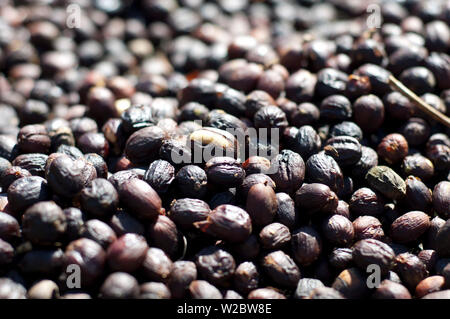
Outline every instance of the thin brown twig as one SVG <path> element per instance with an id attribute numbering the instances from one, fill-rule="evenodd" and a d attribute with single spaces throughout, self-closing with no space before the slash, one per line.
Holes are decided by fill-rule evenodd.
<path id="1" fill-rule="evenodd" d="M 438 121 L 448 127 L 450 127 L 450 118 L 440 112 L 428 104 L 422 99 L 404 85 L 397 79 L 394 76 L 390 75 L 389 80 L 390 85 L 399 92 L 410 99 L 413 102 L 425 113 L 435 120 Z"/>

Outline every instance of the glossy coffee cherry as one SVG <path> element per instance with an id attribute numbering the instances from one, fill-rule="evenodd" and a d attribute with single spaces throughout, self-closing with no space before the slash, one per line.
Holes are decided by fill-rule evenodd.
<path id="1" fill-rule="evenodd" d="M 412 298 L 410 293 L 406 287 L 399 283 L 394 282 L 389 280 L 383 280 L 380 285 L 375 291 L 372 295 L 372 298 L 377 299 L 410 299 Z"/>
<path id="2" fill-rule="evenodd" d="M 65 253 L 65 265 L 75 264 L 80 266 L 81 274 L 81 282 L 82 286 L 88 286 L 95 282 L 102 273 L 105 261 L 105 251 L 95 242 L 87 238 L 83 238 L 72 242 L 67 246 Z"/>
<path id="3" fill-rule="evenodd" d="M 161 199 L 155 190 L 147 183 L 137 178 L 132 178 L 120 184 L 118 188 L 119 199 L 127 208 L 129 212 L 140 218 L 147 219 L 155 219 L 162 211 L 162 204 Z"/>
<path id="4" fill-rule="evenodd" d="M 106 252 L 106 259 L 109 266 L 112 270 L 119 271 L 133 272 L 141 266 L 145 258 L 148 248 L 145 238 L 136 234 L 129 233 L 120 237 L 109 246 Z"/>
<path id="5" fill-rule="evenodd" d="M 433 191 L 433 195 L 432 199 L 433 205 L 434 210 L 442 217 L 444 218 L 448 218 L 449 214 L 450 201 L 449 197 L 450 191 L 450 182 L 444 181 L 443 181 L 435 185 Z"/>
<path id="6" fill-rule="evenodd" d="M 352 118 L 352 109 L 350 101 L 346 97 L 342 95 L 331 95 L 323 100 L 320 106 L 320 117 L 329 120 L 333 121 L 346 120 Z"/>
<path id="7" fill-rule="evenodd" d="M 377 154 L 372 148 L 364 146 L 361 146 L 361 157 L 359 161 L 355 164 L 353 166 L 351 170 L 351 173 L 352 177 L 357 178 L 364 178 L 368 171 L 373 167 L 378 165 L 378 156 Z"/>
<path id="8" fill-rule="evenodd" d="M 298 153 L 302 156 L 302 159 L 307 160 L 311 156 L 319 152 L 322 143 L 319 135 L 315 129 L 312 126 L 306 125 L 299 128 L 297 132 L 294 135 L 293 140 L 289 148 Z"/>
<path id="9" fill-rule="evenodd" d="M 195 263 L 190 261 L 177 261 L 173 263 L 173 266 L 168 283 L 171 293 L 174 298 L 182 298 L 188 294 L 189 285 L 195 280 L 197 279 L 197 271 Z"/>
<path id="10" fill-rule="evenodd" d="M 271 161 L 271 169 L 276 172 L 269 175 L 275 183 L 277 187 L 277 191 L 285 192 L 291 194 L 295 192 L 299 188 L 303 182 L 304 177 L 305 173 L 305 164 L 301 156 L 293 151 L 287 150 L 282 150 L 281 153 L 274 157 Z"/>
<path id="11" fill-rule="evenodd" d="M 128 233 L 132 233 L 140 235 L 143 235 L 145 231 L 143 226 L 141 222 L 130 214 L 124 211 L 119 210 L 113 215 L 109 221 L 108 225 L 113 229 L 117 236 L 121 236 Z"/>
<path id="12" fill-rule="evenodd" d="M 82 135 L 86 133 L 90 132 L 94 133 L 98 131 L 98 126 L 96 122 L 92 119 L 87 117 L 82 117 L 80 118 L 76 118 L 70 121 L 69 124 L 75 139 L 77 139 Z"/>
<path id="13" fill-rule="evenodd" d="M 426 181 L 432 178 L 434 174 L 434 166 L 432 162 L 427 158 L 419 154 L 415 154 L 407 156 L 403 159 L 402 166 L 403 173 L 408 176 L 412 175 L 419 178 L 424 181 Z"/>
<path id="14" fill-rule="evenodd" d="M 260 274 L 255 264 L 251 262 L 244 262 L 237 266 L 235 271 L 233 283 L 236 290 L 244 294 L 244 295 L 252 290 L 257 288 L 259 283 L 260 278 Z"/>
<path id="15" fill-rule="evenodd" d="M 109 299 L 122 299 L 137 298 L 139 294 L 139 288 L 138 281 L 131 275 L 124 272 L 114 272 L 109 275 L 105 280 L 100 288 L 100 298 Z"/>
<path id="16" fill-rule="evenodd" d="M 171 272 L 173 268 L 173 263 L 169 257 L 159 248 L 152 247 L 147 250 L 143 264 L 142 262 L 141 271 L 145 278 L 154 281 L 166 283 L 168 280 Z"/>
<path id="17" fill-rule="evenodd" d="M 140 292 L 139 299 L 171 299 L 172 295 L 171 291 L 169 289 L 165 284 L 156 282 L 146 282 L 148 283 L 141 284 L 140 287 Z"/>
<path id="18" fill-rule="evenodd" d="M 7 191 L 10 185 L 15 181 L 21 178 L 26 177 L 30 177 L 32 176 L 30 172 L 26 169 L 16 166 L 10 166 L 12 167 L 6 169 L 0 177 L 0 181 L 2 189 L 2 190 Z"/>
<path id="19" fill-rule="evenodd" d="M 103 134 L 104 133 L 93 133 L 89 132 L 80 136 L 77 140 L 77 144 L 80 149 L 83 153 L 95 153 L 105 158 L 109 153 L 109 146 L 108 142 Z"/>
<path id="20" fill-rule="evenodd" d="M 151 126 L 139 130 L 132 134 L 127 141 L 125 148 L 125 153 L 128 159 L 133 163 L 137 165 L 143 164 L 147 164 L 155 159 L 158 153 L 163 141 L 165 137 L 165 134 L 163 130 L 156 126 Z"/>
<path id="21" fill-rule="evenodd" d="M 349 268 L 352 264 L 353 261 L 352 250 L 351 248 L 336 248 L 330 253 L 329 258 L 329 263 L 334 267 L 340 270 L 343 270 Z"/>
<path id="22" fill-rule="evenodd" d="M 359 298 L 363 298 L 369 294 L 369 288 L 367 287 L 366 280 L 364 273 L 360 269 L 353 267 L 352 268 L 344 269 L 336 278 L 332 285 L 332 288 L 341 293 L 345 297 L 350 299 Z"/>
<path id="23" fill-rule="evenodd" d="M 403 71 L 400 75 L 399 80 L 410 89 L 414 92 L 419 95 L 432 91 L 436 84 L 436 80 L 433 74 L 427 68 L 419 66 L 414 66 Z"/>
<path id="24" fill-rule="evenodd" d="M 355 123 L 364 131 L 370 133 L 376 131 L 383 123 L 385 115 L 384 105 L 382 101 L 375 95 L 372 94 L 359 97 L 353 104 L 353 110 Z"/>
<path id="25" fill-rule="evenodd" d="M 195 280 L 190 283 L 189 288 L 189 292 L 192 299 L 222 299 L 223 297 L 221 293 L 216 287 L 204 280 Z"/>
<path id="26" fill-rule="evenodd" d="M 125 133 L 131 134 L 143 128 L 148 127 L 155 123 L 155 121 L 152 116 L 151 108 L 146 105 L 133 105 L 122 113 L 121 117 L 122 121 L 122 126 Z"/>
<path id="27" fill-rule="evenodd" d="M 151 245 L 151 246 L 159 248 L 163 250 L 167 254 L 171 257 L 174 257 L 177 253 L 181 245 L 181 237 L 176 225 L 169 217 L 163 215 L 159 215 L 155 221 L 151 223 L 147 229 L 147 237 Z"/>
<path id="28" fill-rule="evenodd" d="M 389 164 L 395 164 L 403 160 L 403 159 L 408 153 L 409 148 L 408 143 L 404 136 L 400 134 L 394 133 L 386 136 L 382 140 L 378 146 L 377 151 L 379 156 L 385 160 Z"/>
<path id="29" fill-rule="evenodd" d="M 87 153 L 89 154 L 85 154 L 84 158 L 85 158 L 87 162 L 91 163 L 94 167 L 97 173 L 97 177 L 107 179 L 108 175 L 108 167 L 104 159 L 99 155 L 95 153 Z"/>
<path id="30" fill-rule="evenodd" d="M 409 253 L 403 253 L 396 256 L 395 260 L 396 264 L 395 268 L 400 277 L 407 288 L 414 290 L 417 285 L 426 277 L 429 276 L 425 266 L 419 258 L 413 254 Z"/>
<path id="31" fill-rule="evenodd" d="M 386 109 L 387 114 L 392 117 L 399 120 L 408 120 L 414 113 L 415 108 L 411 101 L 400 93 L 395 91 L 386 94 L 383 98 L 383 102 Z"/>
<path id="32" fill-rule="evenodd" d="M 272 222 L 275 216 L 277 209 L 277 200 L 276 195 L 274 191 L 271 187 L 261 183 L 258 183 L 250 188 L 247 197 L 246 206 L 246 210 L 251 219 L 253 226 L 264 226 Z"/>
<path id="33" fill-rule="evenodd" d="M 324 213 L 331 213 L 337 208 L 338 204 L 338 198 L 336 194 L 326 185 L 318 183 L 313 183 L 309 184 L 303 184 L 301 188 L 295 193 L 295 206 L 309 214 Z"/>
<path id="34" fill-rule="evenodd" d="M 409 176 L 405 181 L 406 187 L 406 195 L 405 199 L 407 206 L 412 209 L 419 210 L 425 212 L 429 212 L 432 206 L 432 192 L 420 179 L 413 176 Z"/>
<path id="35" fill-rule="evenodd" d="M 36 153 L 30 153 L 28 154 L 23 154 L 18 156 L 13 160 L 12 165 L 15 166 L 20 167 L 26 170 L 32 174 L 32 175 L 37 176 L 44 177 L 45 173 L 45 167 L 48 156 L 44 154 Z"/>
<path id="36" fill-rule="evenodd" d="M 20 237 L 20 227 L 18 221 L 12 216 L 3 212 L 0 212 L 0 239 L 2 239 L 6 241 L 14 240 L 16 238 Z"/>
<path id="37" fill-rule="evenodd" d="M 278 129 L 283 130 L 288 124 L 285 113 L 281 109 L 277 107 L 272 105 L 273 106 L 265 106 L 256 112 L 254 116 L 254 124 L 256 128 Z"/>

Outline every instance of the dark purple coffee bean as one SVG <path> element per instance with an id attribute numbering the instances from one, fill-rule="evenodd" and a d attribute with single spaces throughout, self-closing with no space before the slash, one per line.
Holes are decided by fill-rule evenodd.
<path id="1" fill-rule="evenodd" d="M 74 160 L 66 155 L 62 155 L 55 158 L 49 165 L 46 174 L 46 178 L 50 187 L 54 193 L 64 197 L 71 198 L 81 191 L 89 182 L 96 178 L 96 171 L 93 165 L 82 158 Z"/>
<path id="2" fill-rule="evenodd" d="M 99 220 L 95 219 L 91 219 L 84 223 L 83 229 L 80 233 L 81 237 L 87 238 L 93 240 L 99 244 L 105 249 L 112 243 L 117 239 L 116 235 L 112 229 L 105 223 Z"/>
<path id="3" fill-rule="evenodd" d="M 351 213 L 356 216 L 366 215 L 375 216 L 383 214 L 385 201 L 380 193 L 375 192 L 369 188 L 364 187 L 359 189 L 353 193 L 350 199 L 349 204 L 349 208 Z"/>
<path id="4" fill-rule="evenodd" d="M 118 191 L 120 200 L 128 210 L 131 213 L 137 217 L 145 219 L 154 219 L 163 211 L 161 199 L 155 190 L 147 183 L 137 178 L 132 178 L 120 184 Z"/>
<path id="5" fill-rule="evenodd" d="M 86 238 L 82 238 L 70 243 L 67 247 L 65 252 L 64 263 L 67 266 L 74 264 L 79 266 L 81 271 L 81 286 L 89 286 L 95 282 L 102 274 L 106 258 L 105 252 L 100 245 L 92 240 Z"/>
<path id="6" fill-rule="evenodd" d="M 125 147 L 125 153 L 128 159 L 134 164 L 138 165 L 143 164 L 147 164 L 151 162 L 156 159 L 158 153 L 163 141 L 165 138 L 165 134 L 163 130 L 156 126 L 146 127 L 137 131 L 130 136 L 127 141 Z"/>
<path id="7" fill-rule="evenodd" d="M 342 271 L 336 278 L 331 287 L 341 293 L 345 297 L 351 299 L 363 298 L 368 295 L 370 290 L 367 286 L 365 272 L 363 272 L 357 268 L 350 268 Z"/>
<path id="8" fill-rule="evenodd" d="M 298 218 L 298 214 L 295 208 L 295 203 L 293 199 L 289 195 L 285 193 L 276 193 L 277 201 L 277 210 L 275 218 L 276 221 L 286 226 L 291 229 L 296 225 Z"/>
<path id="9" fill-rule="evenodd" d="M 138 281 L 131 275 L 124 272 L 114 272 L 109 275 L 105 280 L 100 288 L 100 298 L 107 299 L 126 299 L 137 298 L 140 292 Z"/>
<path id="10" fill-rule="evenodd" d="M 162 194 L 166 193 L 171 185 L 175 178 L 175 169 L 169 162 L 162 160 L 157 160 L 152 162 L 149 167 L 145 174 L 144 179 L 154 190 L 158 192 L 158 194 Z"/>
<path id="11" fill-rule="evenodd" d="M 221 292 L 214 286 L 206 281 L 202 280 L 195 280 L 190 283 L 189 288 L 190 295 L 192 299 L 223 299 Z"/>
<path id="12" fill-rule="evenodd" d="M 8 188 L 7 195 L 8 193 L 8 205 L 11 211 L 22 214 L 28 207 L 39 202 L 49 200 L 51 196 L 51 193 L 47 184 L 47 181 L 41 177 L 37 176 L 31 176 L 29 177 L 24 177 L 20 178 L 12 183 Z"/>
<path id="13" fill-rule="evenodd" d="M 217 285 L 223 287 L 227 287 L 231 284 L 230 280 L 231 280 L 234 274 L 236 266 L 233 256 L 227 252 L 217 247 L 211 246 L 203 249 L 195 256 L 195 261 L 199 275 L 203 278 L 207 280 L 212 284 Z"/>
<path id="14" fill-rule="evenodd" d="M 209 205 L 205 202 L 201 200 L 197 199 L 183 198 L 184 199 L 179 199 L 172 202 L 170 208 L 168 215 L 178 226 L 185 229 L 194 228 L 194 223 L 197 222 L 206 220 L 211 211 Z"/>
<path id="15" fill-rule="evenodd" d="M 295 194 L 295 202 L 296 206 L 301 210 L 303 210 L 309 214 L 314 214 L 319 212 L 326 213 L 331 213 L 337 208 L 338 204 L 338 198 L 336 194 L 326 185 L 318 183 L 313 183 L 309 184 L 304 184 Z"/>
<path id="16" fill-rule="evenodd" d="M 401 216 L 394 221 L 391 226 L 391 230 L 390 234 L 392 238 L 395 242 L 403 244 L 411 242 L 417 240 L 421 235 L 425 233 L 430 226 L 430 220 L 429 216 L 424 213 L 420 211 L 411 211 Z"/>
<path id="17" fill-rule="evenodd" d="M 322 251 L 322 243 L 321 238 L 319 234 L 314 228 L 308 226 L 304 226 L 292 232 L 291 246 L 294 260 L 302 266 L 308 266 L 315 262 L 319 257 Z"/>
<path id="18" fill-rule="evenodd" d="M 260 278 L 260 274 L 256 266 L 253 262 L 244 262 L 238 265 L 234 273 L 234 277 L 233 282 L 236 290 L 244 294 L 246 294 L 258 287 Z"/>
<path id="19" fill-rule="evenodd" d="M 278 250 L 268 254 L 263 258 L 262 267 L 267 275 L 275 282 L 280 285 L 286 287 L 296 287 L 297 284 L 301 277 L 300 271 L 298 267 L 292 259 L 286 254 L 282 250 Z"/>
<path id="20" fill-rule="evenodd" d="M 207 162 L 205 168 L 206 173 L 210 182 L 227 188 L 237 186 L 241 184 L 245 177 L 245 172 L 241 164 L 235 159 L 231 157 L 214 157 Z"/>
<path id="21" fill-rule="evenodd" d="M 353 242 L 354 236 L 354 230 L 352 222 L 344 216 L 340 215 L 332 215 L 324 221 L 322 229 L 324 237 L 330 242 L 339 247 L 346 247 L 350 246 Z"/>
<path id="22" fill-rule="evenodd" d="M 350 166 L 357 163 L 360 160 L 362 153 L 361 145 L 359 144 L 358 140 L 352 137 L 348 136 L 338 136 L 328 139 L 324 147 L 325 153 L 330 156 L 333 157 L 340 166 Z"/>
<path id="23" fill-rule="evenodd" d="M 291 239 L 291 234 L 289 230 L 285 225 L 278 223 L 271 223 L 262 229 L 259 234 L 259 240 L 263 248 L 271 250 L 279 249 L 286 245 Z"/>
<path id="24" fill-rule="evenodd" d="M 246 206 L 246 210 L 251 219 L 251 221 L 254 226 L 264 226 L 272 222 L 275 217 L 277 209 L 277 200 L 276 195 L 274 191 L 271 187 L 261 183 L 251 186 L 247 196 Z"/>
<path id="25" fill-rule="evenodd" d="M 113 185 L 107 180 L 102 178 L 98 178 L 91 181 L 86 187 L 82 189 L 80 196 L 81 202 L 81 206 L 84 211 L 94 217 L 101 218 L 105 217 L 110 216 L 115 212 L 119 201 L 119 197 L 117 192 Z"/>
<path id="26" fill-rule="evenodd" d="M 202 198 L 206 195 L 207 187 L 207 174 L 203 169 L 198 166 L 192 165 L 188 165 L 181 168 L 178 172 L 175 177 L 175 181 L 180 197 L 198 198 Z"/>
<path id="27" fill-rule="evenodd" d="M 147 251 L 143 262 L 141 268 L 142 273 L 145 277 L 152 281 L 162 282 L 164 283 L 168 282 L 171 272 L 173 268 L 173 263 L 169 257 L 159 248 L 151 247 Z"/>
<path id="28" fill-rule="evenodd" d="M 332 158 L 334 157 L 329 156 L 324 153 L 319 153 L 314 155 L 313 155 L 307 160 L 306 165 L 306 178 L 308 182 L 315 183 L 321 183 L 326 185 L 330 187 L 334 192 L 338 192 L 342 189 L 344 185 L 343 176 L 342 172 L 337 162 Z"/>
<path id="29" fill-rule="evenodd" d="M 190 261 L 177 261 L 173 263 L 173 267 L 169 277 L 168 286 L 170 289 L 171 293 L 174 298 L 182 298 L 186 296 L 188 292 L 189 286 L 193 281 L 197 279 L 197 271 L 195 263 Z"/>
<path id="30" fill-rule="evenodd" d="M 434 210 L 443 218 L 447 218 L 450 217 L 450 182 L 446 181 L 443 181 L 435 185 L 433 192 L 432 201 Z"/>
<path id="31" fill-rule="evenodd" d="M 154 222 L 148 225 L 147 231 L 148 239 L 152 247 L 156 247 L 161 249 L 167 254 L 173 258 L 176 254 L 180 246 L 180 242 L 181 238 L 176 225 L 168 216 L 159 215 Z"/>
<path id="32" fill-rule="evenodd" d="M 17 139 L 18 146 L 22 153 L 42 153 L 47 154 L 50 148 L 51 141 L 47 131 L 44 125 L 37 124 L 23 126 L 18 134 Z"/>
<path id="33" fill-rule="evenodd" d="M 271 161 L 271 167 L 275 172 L 269 175 L 275 183 L 278 191 L 285 192 L 289 194 L 292 194 L 302 185 L 305 173 L 305 164 L 301 156 L 293 151 L 287 150 L 282 150 L 281 153 L 274 157 Z"/>
<path id="34" fill-rule="evenodd" d="M 6 213 L 2 212 L 0 212 L 0 239 L 2 239 L 8 241 L 13 240 L 16 238 L 20 237 L 20 227 L 18 221 L 12 216 Z"/>
<path id="35" fill-rule="evenodd" d="M 371 216 L 360 216 L 353 221 L 353 226 L 355 234 L 355 240 L 370 239 L 370 238 L 379 240 L 383 240 L 385 235 L 382 226 L 381 222 L 375 217 Z"/>
<path id="36" fill-rule="evenodd" d="M 432 193 L 430 189 L 418 178 L 413 176 L 409 176 L 405 181 L 406 187 L 406 195 L 405 199 L 407 206 L 413 209 L 422 211 L 427 213 L 431 210 L 432 204 Z"/>
<path id="37" fill-rule="evenodd" d="M 379 266 L 382 274 L 386 274 L 393 266 L 395 254 L 391 247 L 384 243 L 378 240 L 374 239 L 364 239 L 357 242 L 353 247 L 353 260 L 356 265 L 362 269 L 360 270 L 366 271 L 368 265 L 374 264 Z"/>
<path id="38" fill-rule="evenodd" d="M 37 245 L 55 245 L 57 241 L 62 239 L 67 227 L 66 218 L 60 207 L 51 201 L 41 201 L 30 206 L 25 212 L 22 219 L 22 231 L 24 236 L 33 243 Z"/>
<path id="39" fill-rule="evenodd" d="M 45 173 L 45 167 L 48 156 L 44 154 L 34 153 L 30 153 L 28 154 L 23 154 L 18 156 L 13 160 L 12 165 L 15 166 L 20 167 L 26 170 L 32 174 L 32 175 L 37 176 L 44 177 Z"/>
<path id="40" fill-rule="evenodd" d="M 148 248 L 145 238 L 136 234 L 129 233 L 120 237 L 109 246 L 106 253 L 106 259 L 110 268 L 115 271 L 121 271 L 132 272 L 138 269 L 144 261 Z"/>
<path id="41" fill-rule="evenodd" d="M 419 283 L 426 277 L 428 276 L 428 272 L 425 266 L 422 262 L 417 256 L 410 253 L 404 253 L 396 256 L 395 261 L 396 265 L 395 270 L 399 275 L 401 277 L 402 281 L 410 290 L 414 290 Z"/>
<path id="42" fill-rule="evenodd" d="M 351 103 L 345 96 L 341 95 L 330 95 L 324 99 L 320 105 L 320 117 L 330 121 L 340 121 L 350 119 L 352 116 L 352 108 Z"/>
<path id="43" fill-rule="evenodd" d="M 220 205 L 213 210 L 209 215 L 206 220 L 194 223 L 195 226 L 205 233 L 226 241 L 232 243 L 236 243 L 244 241 L 250 236 L 252 229 L 252 222 L 248 213 L 239 207 L 231 205 Z"/>
<path id="44" fill-rule="evenodd" d="M 379 286 L 372 295 L 372 298 L 377 299 L 412 299 L 411 295 L 407 288 L 401 284 L 388 280 L 383 280 Z"/>

